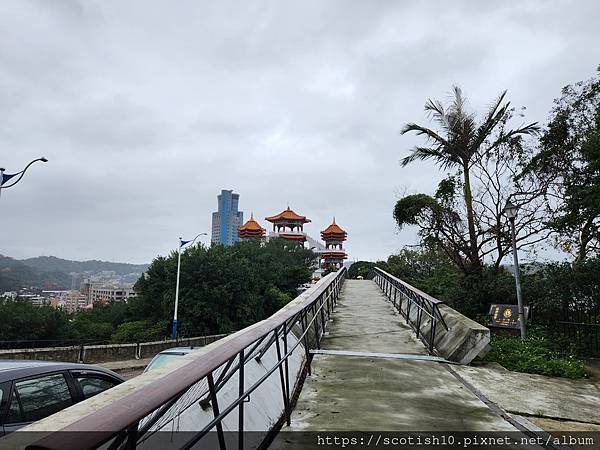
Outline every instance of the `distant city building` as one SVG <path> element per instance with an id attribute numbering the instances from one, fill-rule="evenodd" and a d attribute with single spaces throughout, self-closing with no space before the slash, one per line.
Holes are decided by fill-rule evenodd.
<path id="1" fill-rule="evenodd" d="M 128 300 L 128 299 L 136 296 L 136 294 L 132 287 L 128 286 L 118 286 L 96 285 L 92 284 L 89 288 L 88 301 L 89 304 L 100 303 L 108 303 L 112 301 L 119 302 Z"/>
<path id="2" fill-rule="evenodd" d="M 82 309 L 85 309 L 88 305 L 88 297 L 79 291 L 75 290 L 71 290 L 59 299 L 53 299 L 50 301 L 50 305 L 56 307 L 61 308 L 70 313 L 74 313 Z"/>
<path id="3" fill-rule="evenodd" d="M 22 300 L 26 300 L 30 302 L 33 306 L 43 306 L 49 304 L 49 300 L 41 295 L 37 294 L 23 294 L 19 293 L 18 298 L 18 299 Z"/>
<path id="4" fill-rule="evenodd" d="M 321 232 L 321 237 L 325 244 L 326 250 L 321 252 L 322 264 L 322 269 L 340 269 L 343 265 L 344 261 L 347 257 L 343 244 L 347 237 L 347 232 L 337 225 L 334 217 L 331 225 Z"/>
<path id="5" fill-rule="evenodd" d="M 238 236 L 240 240 L 253 239 L 262 239 L 265 235 L 266 230 L 260 226 L 260 225 L 254 218 L 252 213 L 251 218 L 243 225 L 238 229 Z"/>
<path id="6" fill-rule="evenodd" d="M 212 233 L 211 242 L 228 246 L 234 245 L 238 240 L 238 229 L 243 223 L 243 212 L 238 210 L 239 200 L 239 195 L 230 190 L 222 190 L 220 195 L 218 195 L 218 211 L 212 214 Z"/>
<path id="7" fill-rule="evenodd" d="M 296 213 L 288 207 L 287 209 L 276 215 L 264 218 L 273 224 L 273 231 L 268 235 L 271 237 L 279 237 L 288 240 L 294 241 L 303 246 L 307 238 L 307 236 L 303 229 L 303 224 L 311 222 L 311 220 Z"/>

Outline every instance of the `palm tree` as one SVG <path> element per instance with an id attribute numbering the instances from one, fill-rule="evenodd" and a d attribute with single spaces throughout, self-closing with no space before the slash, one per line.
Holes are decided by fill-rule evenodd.
<path id="1" fill-rule="evenodd" d="M 463 194 L 466 207 L 469 238 L 469 252 L 467 258 L 472 268 L 476 270 L 481 266 L 478 247 L 470 179 L 470 169 L 478 157 L 501 145 L 510 143 L 524 135 L 534 135 L 540 130 L 536 122 L 514 129 L 505 129 L 506 123 L 511 116 L 510 102 L 505 102 L 506 91 L 502 92 L 490 107 L 481 123 L 477 123 L 476 114 L 466 111 L 466 100 L 460 88 L 454 85 L 450 105 L 446 107 L 439 101 L 429 99 L 425 105 L 425 110 L 429 115 L 431 120 L 438 125 L 438 131 L 409 122 L 400 133 L 414 132 L 426 137 L 428 146 L 417 146 L 412 149 L 412 153 L 400 161 L 403 167 L 415 161 L 433 159 L 439 167 L 445 170 L 454 167 L 459 167 L 463 174 Z"/>

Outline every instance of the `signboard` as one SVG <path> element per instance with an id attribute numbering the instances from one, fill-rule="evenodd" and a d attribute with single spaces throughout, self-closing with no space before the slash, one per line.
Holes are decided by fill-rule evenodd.
<path id="1" fill-rule="evenodd" d="M 492 325 L 498 327 L 519 329 L 520 327 L 518 315 L 518 306 L 510 304 L 492 304 L 490 310 L 490 314 L 492 318 Z M 529 318 L 529 307 L 524 305 L 524 311 L 525 319 Z"/>

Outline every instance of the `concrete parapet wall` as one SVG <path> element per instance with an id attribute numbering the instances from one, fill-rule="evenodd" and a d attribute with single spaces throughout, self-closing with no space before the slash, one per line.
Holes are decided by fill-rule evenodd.
<path id="1" fill-rule="evenodd" d="M 77 346 L 28 349 L 0 350 L 0 359 L 48 360 L 52 361 L 98 363 L 127 360 L 146 358 L 152 357 L 163 350 L 179 346 L 205 346 L 227 335 L 226 334 L 196 337 L 177 340 L 170 340 L 140 343 L 122 344 L 92 345 Z"/>
<path id="2" fill-rule="evenodd" d="M 489 351 L 490 335 L 490 330 L 486 327 L 466 317 L 450 307 L 446 305 L 440 305 L 439 309 L 449 329 L 449 330 L 439 326 L 436 332 L 436 336 L 434 346 L 440 355 L 451 361 L 457 362 L 461 364 L 468 364 L 478 356 L 483 357 Z"/>
<path id="3" fill-rule="evenodd" d="M 486 327 L 468 318 L 452 308 L 444 304 L 439 304 L 439 310 L 448 328 L 447 331 L 441 323 L 437 324 L 435 332 L 434 347 L 438 355 L 448 360 L 463 364 L 468 364 L 478 356 L 485 356 L 489 348 L 490 336 L 490 330 Z M 428 340 L 431 332 L 431 320 L 423 314 L 422 319 L 421 332 Z M 410 320 L 415 323 L 417 320 L 418 309 L 413 306 L 410 311 Z M 406 315 L 407 309 L 407 301 L 403 301 L 402 306 L 402 310 Z"/>

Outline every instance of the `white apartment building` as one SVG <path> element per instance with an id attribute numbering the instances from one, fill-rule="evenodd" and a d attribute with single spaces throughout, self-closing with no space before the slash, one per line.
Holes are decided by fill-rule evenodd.
<path id="1" fill-rule="evenodd" d="M 107 303 L 113 301 L 127 301 L 128 299 L 136 296 L 135 292 L 131 286 L 96 285 L 92 284 L 89 289 L 89 303 L 93 304 L 97 302 Z"/>

